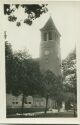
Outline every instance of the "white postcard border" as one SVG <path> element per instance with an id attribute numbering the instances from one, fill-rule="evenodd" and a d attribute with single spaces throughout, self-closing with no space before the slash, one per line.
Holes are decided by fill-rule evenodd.
<path id="1" fill-rule="evenodd" d="M 79 124 L 80 122 L 80 28 L 79 30 L 80 24 L 80 13 L 79 15 L 80 7 L 80 1 L 73 1 L 75 2 L 76 10 L 76 23 L 75 21 L 76 25 L 75 24 L 76 35 L 77 41 L 76 42 L 77 50 L 76 48 L 77 52 L 77 77 L 78 75 L 77 82 L 77 96 L 78 94 L 77 98 L 78 112 L 78 117 L 76 118 L 6 118 L 6 101 L 5 96 L 6 98 L 5 87 L 5 57 L 4 59 L 5 55 L 4 50 L 5 50 L 4 45 L 4 39 L 3 34 L 4 36 L 3 32 L 4 30 L 3 26 L 4 28 L 5 23 L 3 15 L 3 4 L 6 3 L 18 3 L 23 4 L 21 3 L 25 3 L 29 2 L 28 3 L 32 2 L 34 3 L 38 2 L 42 2 L 44 1 L 37 0 L 36 2 L 33 0 L 28 1 L 26 0 L 27 1 L 20 0 L 22 1 L 16 0 L 4 0 L 6 1 L 1 1 L 0 5 L 1 9 L 1 13 L 0 24 L 1 28 L 0 35 L 0 123 L 16 123 L 20 124 L 18 123 L 27 124 L 25 123 L 30 124 L 54 124 L 52 123 L 57 124 Z M 45 0 L 46 4 L 48 2 Z M 70 3 L 71 5 L 71 0 Z M 59 2 L 61 2 L 60 0 Z"/>

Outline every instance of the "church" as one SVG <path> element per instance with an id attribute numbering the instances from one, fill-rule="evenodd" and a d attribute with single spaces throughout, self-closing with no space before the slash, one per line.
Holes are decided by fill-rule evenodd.
<path id="1" fill-rule="evenodd" d="M 44 24 L 43 28 L 40 29 L 41 33 L 40 51 L 40 55 L 39 60 L 40 69 L 41 73 L 43 73 L 49 70 L 50 71 L 56 75 L 57 77 L 60 76 L 61 76 L 61 59 L 60 44 L 60 38 L 61 36 L 54 23 L 52 19 L 52 17 L 50 17 L 47 21 L 45 25 Z M 26 97 L 27 103 L 25 105 L 26 108 L 37 107 L 35 106 L 40 107 L 45 107 L 46 103 L 46 102 L 45 98 L 32 97 L 30 96 L 28 97 Z M 9 108 L 13 107 L 15 108 L 20 107 L 22 106 L 21 99 L 22 101 L 22 97 L 20 94 L 20 96 L 16 98 L 15 96 L 9 95 L 7 97 L 7 107 L 11 107 Z M 54 100 L 49 99 L 48 107 L 53 107 L 54 103 Z"/>

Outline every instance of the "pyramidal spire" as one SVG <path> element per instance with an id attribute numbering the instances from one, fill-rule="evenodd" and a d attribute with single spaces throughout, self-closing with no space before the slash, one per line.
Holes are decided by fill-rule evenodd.
<path id="1" fill-rule="evenodd" d="M 43 27 L 43 28 L 40 29 L 40 31 L 51 30 L 49 29 L 55 30 L 56 33 L 60 36 L 61 36 L 54 23 L 51 15 L 50 15 L 49 19 L 47 21 Z"/>

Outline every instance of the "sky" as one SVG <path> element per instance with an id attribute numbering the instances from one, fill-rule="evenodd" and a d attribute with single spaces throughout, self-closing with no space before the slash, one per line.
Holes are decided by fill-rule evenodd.
<path id="1" fill-rule="evenodd" d="M 7 30 L 7 40 L 11 43 L 13 51 L 15 51 L 27 49 L 34 59 L 35 58 L 39 57 L 39 52 L 41 39 L 40 28 L 42 28 L 43 27 L 50 16 L 52 17 L 54 23 L 61 35 L 60 41 L 61 55 L 62 59 L 66 58 L 66 57 L 75 47 L 76 38 L 75 21 L 75 6 L 73 2 L 72 3 L 60 2 L 48 2 L 48 12 L 46 14 L 42 14 L 40 17 L 33 21 L 33 24 L 30 26 L 23 23 L 22 23 L 20 27 L 17 27 L 15 22 L 9 22 L 6 15 L 5 17 L 4 15 L 5 21 L 5 26 L 4 28 L 6 32 Z M 21 8 L 19 8 L 18 11 L 15 12 L 15 15 L 19 17 L 17 18 L 20 20 L 25 18 L 26 16 L 23 9 Z"/>

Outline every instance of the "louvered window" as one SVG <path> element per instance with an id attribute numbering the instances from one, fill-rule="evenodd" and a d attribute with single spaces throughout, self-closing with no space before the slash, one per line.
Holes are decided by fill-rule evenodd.
<path id="1" fill-rule="evenodd" d="M 47 41 L 47 33 L 44 33 L 43 40 L 46 41 Z"/>
<path id="2" fill-rule="evenodd" d="M 54 39 L 53 38 L 52 31 L 49 31 L 48 38 L 50 40 Z"/>

